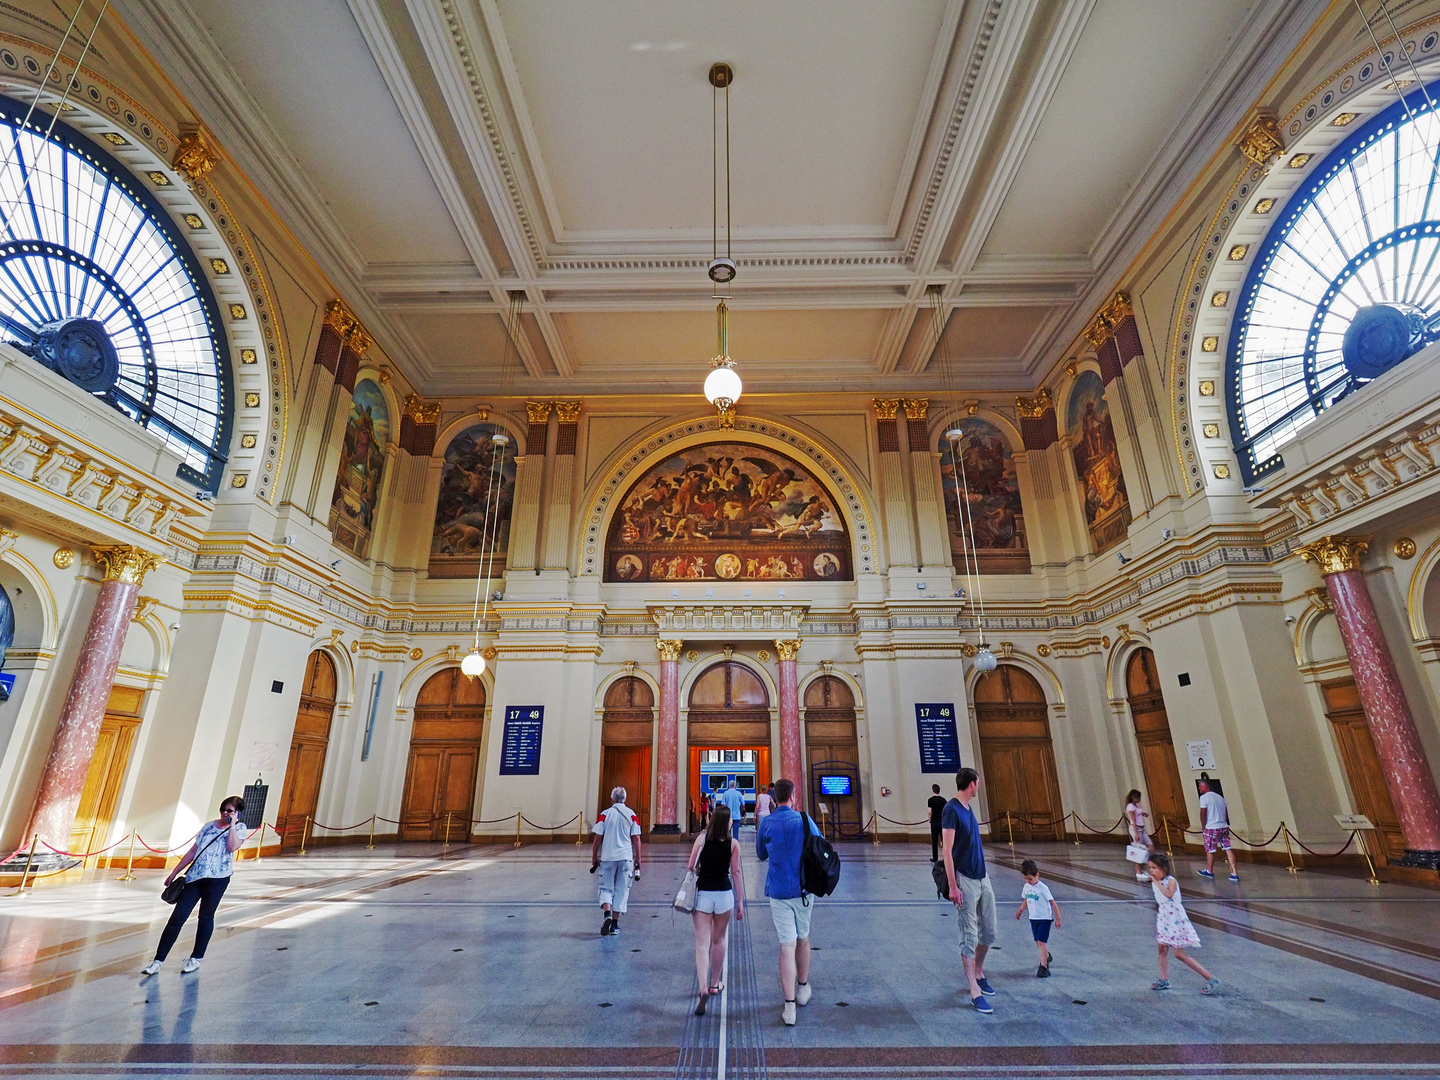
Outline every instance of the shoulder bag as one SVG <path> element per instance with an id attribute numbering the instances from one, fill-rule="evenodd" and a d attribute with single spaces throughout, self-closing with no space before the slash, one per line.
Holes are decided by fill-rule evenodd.
<path id="1" fill-rule="evenodd" d="M 696 905 L 698 888 L 698 872 L 696 866 L 699 857 L 698 852 L 694 857 L 694 863 L 687 866 L 687 872 L 678 889 L 672 904 L 674 909 L 686 913 L 693 913 Z"/>
<path id="2" fill-rule="evenodd" d="M 166 904 L 176 904 L 183 893 L 186 882 L 185 874 L 175 878 L 164 887 L 161 894 L 161 898 Z M 228 834 L 232 826 L 217 833 L 198 853 L 190 865 L 193 866 L 215 841 Z"/>

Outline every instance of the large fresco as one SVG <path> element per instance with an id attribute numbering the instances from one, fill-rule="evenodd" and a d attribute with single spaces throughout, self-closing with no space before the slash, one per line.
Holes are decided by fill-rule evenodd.
<path id="1" fill-rule="evenodd" d="M 975 557 L 980 573 L 1028 573 L 1031 567 L 1023 511 L 1012 449 L 1000 430 L 986 420 L 972 417 L 955 424 L 963 433 L 952 454 L 952 446 L 942 433 L 938 446 L 952 560 L 957 573 L 965 573 L 966 537 L 960 502 L 968 488 L 969 524 L 974 533 Z M 956 453 L 961 467 L 957 477 Z"/>
<path id="2" fill-rule="evenodd" d="M 1079 376 L 1069 399 L 1066 412 L 1066 431 L 1071 437 L 1075 467 L 1082 491 L 1086 520 L 1095 553 L 1103 552 L 1125 538 L 1131 515 L 1108 404 L 1105 400 L 1103 383 L 1096 373 L 1088 371 Z"/>
<path id="3" fill-rule="evenodd" d="M 373 380 L 366 378 L 356 382 L 345 432 L 329 518 L 329 523 L 334 543 L 361 558 L 367 555 L 385 468 L 385 447 L 390 437 L 390 415 L 382 390 Z"/>
<path id="4" fill-rule="evenodd" d="M 738 442 L 719 442 L 690 448 L 656 463 L 629 488 L 614 516 L 606 546 L 605 580 L 612 582 L 687 580 L 751 581 L 758 580 L 851 581 L 853 574 L 848 530 L 828 490 L 802 465 L 774 451 Z"/>
<path id="5" fill-rule="evenodd" d="M 516 478 L 514 439 L 504 449 L 497 475 L 493 436 L 499 428 L 490 424 L 476 424 L 457 435 L 446 448 L 429 559 L 430 577 L 477 577 L 489 548 L 489 575 L 494 579 L 504 575 Z M 486 537 L 493 538 L 487 546 Z"/>

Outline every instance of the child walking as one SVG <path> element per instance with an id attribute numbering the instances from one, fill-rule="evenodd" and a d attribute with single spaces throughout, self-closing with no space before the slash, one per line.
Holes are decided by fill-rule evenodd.
<path id="1" fill-rule="evenodd" d="M 1040 964 L 1036 974 L 1036 978 L 1048 978 L 1050 974 L 1049 966 L 1053 958 L 1049 950 L 1048 942 L 1051 929 L 1061 927 L 1060 910 L 1048 887 L 1040 878 L 1037 862 L 1027 859 L 1022 862 L 1021 871 L 1025 881 L 1020 905 L 1015 914 L 1017 921 L 1028 909 L 1032 935 L 1037 945 Z"/>
<path id="2" fill-rule="evenodd" d="M 1152 887 L 1158 906 L 1156 931 L 1160 977 L 1150 988 L 1157 991 L 1170 990 L 1169 973 L 1169 953 L 1172 948 L 1177 959 L 1193 970 L 1206 981 L 1200 992 L 1209 996 L 1217 992 L 1219 980 L 1185 952 L 1185 948 L 1199 948 L 1200 942 L 1184 908 L 1178 882 L 1171 874 L 1171 861 L 1165 853 L 1156 851 L 1149 856 L 1148 869 Z"/>

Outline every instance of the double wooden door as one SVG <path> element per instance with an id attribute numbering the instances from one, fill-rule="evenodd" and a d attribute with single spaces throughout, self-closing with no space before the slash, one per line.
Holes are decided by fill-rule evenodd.
<path id="1" fill-rule="evenodd" d="M 70 836 L 68 850 L 82 854 L 104 846 L 114 817 L 135 737 L 141 724 L 141 710 L 144 691 L 136 688 L 113 687 L 107 705 Z"/>
<path id="2" fill-rule="evenodd" d="M 1172 827 L 1189 828 L 1189 819 L 1176 755 L 1154 655 L 1149 648 L 1140 648 L 1129 658 L 1126 669 L 1127 697 L 1140 756 L 1153 835 L 1163 835 L 1163 821 L 1168 820 Z"/>
<path id="3" fill-rule="evenodd" d="M 983 793 L 990 820 L 990 835 L 997 840 L 1008 840 L 1012 832 L 1015 840 L 1054 839 L 1064 829 L 1056 766 L 1048 721 L 1048 709 L 1042 687 L 1027 672 L 1013 665 L 1004 664 L 978 678 L 973 692 L 981 752 Z"/>
<path id="4" fill-rule="evenodd" d="M 1404 838 L 1354 680 L 1348 678 L 1322 685 L 1326 710 L 1350 787 L 1355 810 L 1369 818 L 1376 828 L 1364 838 L 1376 863 L 1386 863 L 1404 855 Z"/>
<path id="5" fill-rule="evenodd" d="M 651 818 L 651 768 L 654 731 L 654 695 L 649 685 L 639 678 L 628 676 L 612 684 L 605 694 L 602 730 L 602 757 L 596 817 L 611 805 L 610 792 L 617 786 L 625 787 L 627 795 L 627 805 L 639 818 L 642 831 L 649 833 Z"/>
<path id="6" fill-rule="evenodd" d="M 483 735 L 485 691 L 480 680 L 467 678 L 458 667 L 443 669 L 426 680 L 417 697 L 398 836 L 403 841 L 419 840 L 469 842 Z"/>
<path id="7" fill-rule="evenodd" d="M 307 817 L 312 823 L 316 812 L 336 700 L 337 677 L 334 663 L 324 652 L 316 650 L 308 659 L 280 800 L 277 809 L 277 825 L 281 832 L 281 850 L 299 849 L 304 837 Z"/>

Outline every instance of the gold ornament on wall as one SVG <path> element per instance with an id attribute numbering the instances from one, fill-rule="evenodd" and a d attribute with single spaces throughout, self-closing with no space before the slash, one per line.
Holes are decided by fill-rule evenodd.
<path id="1" fill-rule="evenodd" d="M 189 182 L 193 184 L 201 180 L 213 170 L 219 160 L 219 156 L 207 139 L 202 130 L 197 127 L 182 134 L 175 154 L 171 162 L 171 167 L 181 174 Z"/>
<path id="2" fill-rule="evenodd" d="M 775 641 L 778 659 L 782 662 L 797 660 L 799 650 L 802 644 L 802 639 L 783 639 Z"/>
<path id="3" fill-rule="evenodd" d="M 1032 397 L 1016 397 L 1015 406 L 1020 417 L 1026 419 L 1038 419 L 1047 411 L 1054 407 L 1054 402 L 1050 390 L 1046 387 L 1041 387 L 1038 393 Z"/>
<path id="4" fill-rule="evenodd" d="M 963 643 L 961 646 L 961 650 L 963 655 L 968 658 L 974 657 L 977 654 L 978 650 L 976 646 L 970 643 Z"/>
<path id="5" fill-rule="evenodd" d="M 1279 157 L 1284 150 L 1284 145 L 1276 117 L 1266 114 L 1257 115 L 1240 139 L 1238 145 L 1241 152 L 1246 158 L 1263 168 L 1267 167 Z"/>
<path id="6" fill-rule="evenodd" d="M 412 393 L 406 397 L 404 404 L 404 413 L 418 424 L 431 425 L 438 424 L 441 413 L 441 402 L 425 402 L 418 394 Z"/>
<path id="7" fill-rule="evenodd" d="M 1213 380 L 1201 380 L 1198 386 L 1198 391 L 1201 396 L 1214 396 L 1215 390 L 1215 384 Z"/>
<path id="8" fill-rule="evenodd" d="M 159 557 L 139 548 L 123 545 L 92 546 L 97 562 L 104 571 L 104 580 L 141 585 L 147 573 L 162 564 Z"/>
<path id="9" fill-rule="evenodd" d="M 554 403 L 548 401 L 534 402 L 526 401 L 525 405 L 528 422 L 532 425 L 543 424 L 547 422 Z"/>
<path id="10" fill-rule="evenodd" d="M 686 653 L 686 660 L 691 663 L 697 662 L 699 658 L 699 654 L 698 650 L 692 649 Z"/>
<path id="11" fill-rule="evenodd" d="M 482 657 L 488 662 L 494 662 L 498 657 L 498 648 L 492 645 L 482 650 Z"/>
<path id="12" fill-rule="evenodd" d="M 410 649 L 409 658 L 413 661 L 419 661 L 423 655 L 423 650 L 418 647 Z"/>
<path id="13" fill-rule="evenodd" d="M 770 652 L 766 649 L 761 649 L 757 651 L 756 657 L 759 662 L 766 663 L 770 660 Z"/>
<path id="14" fill-rule="evenodd" d="M 71 549 L 67 547 L 59 547 L 54 553 L 52 557 L 52 561 L 57 568 L 62 570 L 70 568 L 74 564 L 75 558 L 75 552 Z"/>
<path id="15" fill-rule="evenodd" d="M 1400 537 L 1395 540 L 1392 549 L 1395 555 L 1402 559 L 1410 559 L 1417 553 L 1417 546 L 1414 540 L 1408 537 Z"/>
<path id="16" fill-rule="evenodd" d="M 656 639 L 656 646 L 662 662 L 678 662 L 683 644 L 683 640 L 671 639 Z"/>
<path id="17" fill-rule="evenodd" d="M 1042 657 L 1048 657 L 1051 653 L 1052 650 L 1050 645 L 1043 643 L 1038 645 L 1036 650 L 1038 655 Z"/>
<path id="18" fill-rule="evenodd" d="M 873 403 L 879 420 L 894 420 L 900 405 L 900 399 L 888 399 L 874 398 Z"/>

